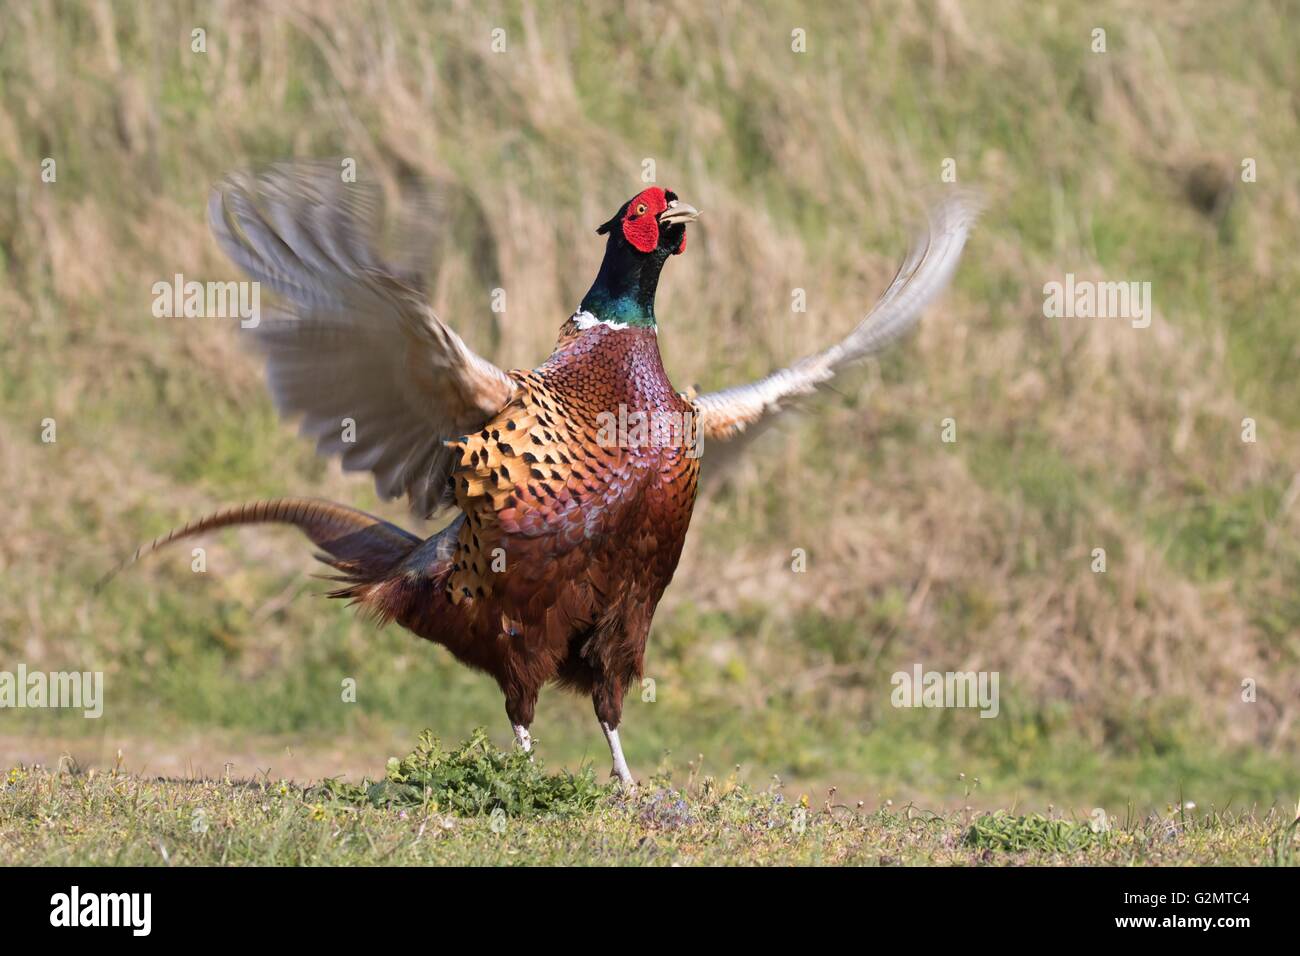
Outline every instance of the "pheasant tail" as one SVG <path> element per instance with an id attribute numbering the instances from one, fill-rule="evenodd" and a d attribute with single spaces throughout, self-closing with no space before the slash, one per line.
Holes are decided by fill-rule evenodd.
<path id="1" fill-rule="evenodd" d="M 140 548 L 101 579 L 95 587 L 98 592 L 116 575 L 145 556 L 177 541 L 225 527 L 253 524 L 284 524 L 298 527 L 322 552 L 316 557 L 339 572 L 337 579 L 348 586 L 331 595 L 363 600 L 368 588 L 383 579 L 422 543 L 420 539 L 393 524 L 356 509 L 319 499 L 303 498 L 283 498 L 251 503 L 222 510 L 178 528 Z"/>

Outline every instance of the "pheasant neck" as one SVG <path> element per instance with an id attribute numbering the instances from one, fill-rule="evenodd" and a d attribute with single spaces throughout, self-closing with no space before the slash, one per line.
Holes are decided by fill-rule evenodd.
<path id="1" fill-rule="evenodd" d="M 668 255 L 666 251 L 657 249 L 647 254 L 635 251 L 618 237 L 611 236 L 605 256 L 595 281 L 583 299 L 578 311 L 590 313 L 598 321 L 617 326 L 631 326 L 655 328 L 654 299 L 661 271 Z"/>

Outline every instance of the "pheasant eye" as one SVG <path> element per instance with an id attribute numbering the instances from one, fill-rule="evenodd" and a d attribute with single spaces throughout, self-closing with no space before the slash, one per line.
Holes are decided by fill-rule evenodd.
<path id="1" fill-rule="evenodd" d="M 644 203 L 638 203 L 635 209 L 635 213 L 639 216 L 645 214 L 647 210 L 647 205 Z"/>

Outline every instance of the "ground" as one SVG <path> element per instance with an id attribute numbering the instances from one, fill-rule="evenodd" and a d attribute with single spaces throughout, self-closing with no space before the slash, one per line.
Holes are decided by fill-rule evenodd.
<path id="1" fill-rule="evenodd" d="M 797 793 L 775 781 L 759 791 L 736 780 L 692 774 L 680 783 L 658 775 L 629 796 L 590 772 L 547 774 L 518 752 L 502 752 L 480 734 L 447 752 L 426 739 L 405 761 L 392 760 L 379 785 L 326 782 L 305 786 L 267 777 L 171 779 L 75 767 L 9 770 L 0 803 L 0 854 L 14 864 L 137 865 L 967 865 L 1294 865 L 1300 846 L 1292 814 L 1207 811 L 1188 806 L 1118 819 L 967 809 L 937 812 L 918 804 L 870 806 L 844 800 L 838 792 Z"/>

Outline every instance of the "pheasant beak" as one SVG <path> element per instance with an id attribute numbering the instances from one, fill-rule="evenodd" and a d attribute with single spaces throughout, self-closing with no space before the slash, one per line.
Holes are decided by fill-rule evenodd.
<path id="1" fill-rule="evenodd" d="M 684 202 L 674 200 L 668 203 L 667 209 L 660 214 L 659 220 L 660 226 L 678 223 L 683 224 L 697 220 L 700 215 L 699 210 Z"/>

